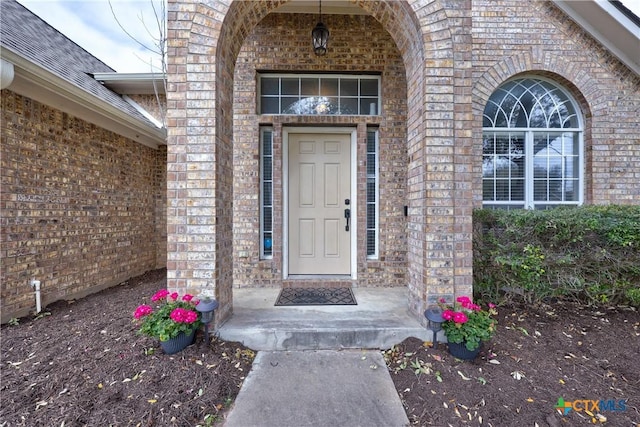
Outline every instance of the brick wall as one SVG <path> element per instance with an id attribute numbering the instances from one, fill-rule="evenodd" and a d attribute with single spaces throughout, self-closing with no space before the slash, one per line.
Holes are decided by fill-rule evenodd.
<path id="1" fill-rule="evenodd" d="M 585 125 L 587 203 L 640 203 L 638 121 L 640 96 L 638 76 L 621 64 L 547 0 L 467 0 L 355 1 L 370 17 L 326 17 L 335 43 L 324 58 L 314 57 L 309 47 L 308 32 L 316 22 L 307 16 L 269 16 L 282 2 L 212 1 L 205 4 L 191 0 L 169 0 L 169 199 L 169 287 L 184 290 L 202 290 L 215 294 L 221 303 L 219 320 L 231 314 L 233 281 L 229 269 L 247 285 L 250 278 L 267 285 L 275 280 L 279 263 L 257 261 L 257 195 L 254 190 L 257 178 L 256 142 L 260 121 L 270 121 L 253 113 L 255 92 L 252 70 L 273 68 L 282 71 L 360 70 L 384 64 L 385 56 L 361 49 L 362 22 L 371 22 L 376 33 L 369 39 L 387 54 L 392 53 L 405 71 L 406 121 L 386 128 L 407 130 L 398 140 L 407 147 L 405 199 L 410 211 L 406 223 L 406 271 L 401 274 L 409 291 L 409 309 L 420 318 L 425 306 L 441 297 L 472 293 L 472 208 L 481 206 L 482 111 L 489 96 L 504 80 L 525 72 L 550 77 L 570 90 L 583 109 Z M 231 222 L 227 214 L 236 189 L 246 195 L 234 213 L 241 207 L 249 226 Z M 233 258 L 234 237 L 247 249 L 251 259 Z M 286 120 L 275 119 L 274 124 L 276 144 Z M 348 118 L 330 118 L 325 124 L 357 124 Z M 232 188 L 229 181 L 236 167 L 244 172 Z M 190 205 L 190 189 L 199 189 L 197 205 Z M 230 150 L 238 145 L 250 151 L 230 157 Z M 314 119 L 298 118 L 292 122 L 304 124 Z M 274 39 L 267 41 L 255 38 L 259 33 Z M 233 105 L 234 71 L 237 105 Z M 391 271 L 390 263 L 382 267 L 385 275 Z M 207 176 L 189 172 L 207 169 Z M 205 245 L 194 242 L 197 237 L 211 244 Z M 366 121 L 357 123 L 360 134 Z M 235 234 L 230 233 L 233 225 L 240 226 Z M 205 230 L 195 224 L 210 224 Z"/>
<path id="2" fill-rule="evenodd" d="M 158 121 L 163 122 L 166 116 L 166 95 L 162 93 L 158 93 L 156 96 L 155 94 L 151 95 L 147 94 L 143 95 L 138 95 L 132 94 L 128 95 L 131 99 L 139 105 Z M 164 90 L 164 88 L 159 88 L 159 90 Z"/>
<path id="3" fill-rule="evenodd" d="M 2 321 L 26 314 L 35 307 L 33 292 L 29 284 L 31 277 L 41 281 L 43 306 L 59 299 L 73 299 L 107 287 L 149 270 L 165 266 L 166 240 L 164 229 L 166 194 L 164 187 L 166 171 L 166 149 L 154 150 L 7 90 L 1 92 L 2 104 L 1 139 L 1 179 L 0 212 L 1 220 L 0 281 L 2 285 Z"/>
<path id="4" fill-rule="evenodd" d="M 476 117 L 481 117 L 486 101 L 492 92 L 503 82 L 512 76 L 527 73 L 550 78 L 568 90 L 580 105 L 585 122 L 585 204 L 640 204 L 640 100 L 640 77 L 628 68 L 550 2 L 542 1 L 517 2 L 511 1 L 473 0 L 473 42 L 474 108 Z M 481 119 L 477 119 L 474 132 L 478 140 L 481 132 Z M 480 158 L 481 148 L 476 146 L 476 156 Z M 481 176 L 478 165 L 476 176 Z"/>
<path id="5" fill-rule="evenodd" d="M 403 207 L 406 203 L 406 182 L 407 160 L 406 135 L 406 87 L 405 72 L 400 55 L 388 32 L 371 16 L 351 16 L 325 15 L 322 20 L 331 30 L 331 54 L 324 57 L 316 57 L 310 50 L 309 33 L 317 21 L 317 16 L 304 14 L 272 14 L 265 17 L 245 40 L 238 58 L 234 79 L 234 286 L 265 286 L 282 284 L 282 217 L 282 128 L 288 125 L 299 126 L 312 125 L 353 126 L 362 125 L 358 134 L 357 162 L 358 202 L 358 237 L 358 279 L 355 284 L 361 286 L 404 286 L 406 282 L 406 220 Z M 257 115 L 256 71 L 305 73 L 321 72 L 360 73 L 380 73 L 384 115 L 363 117 L 347 116 L 313 116 L 301 117 Z M 275 126 L 274 157 L 276 163 L 274 170 L 274 258 L 260 261 L 259 220 L 259 124 Z M 380 197 L 379 210 L 379 260 L 367 260 L 365 243 L 366 209 L 366 125 L 379 126 L 379 175 Z M 275 52 L 265 56 L 263 52 Z"/>

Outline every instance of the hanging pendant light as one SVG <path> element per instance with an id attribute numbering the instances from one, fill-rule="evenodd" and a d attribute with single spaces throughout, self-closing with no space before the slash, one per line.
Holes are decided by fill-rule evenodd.
<path id="1" fill-rule="evenodd" d="M 327 27 L 322 23 L 321 0 L 319 2 L 319 21 L 316 25 L 312 32 L 312 40 L 314 52 L 316 55 L 321 56 L 325 54 L 327 50 L 327 44 L 329 37 L 329 31 Z"/>

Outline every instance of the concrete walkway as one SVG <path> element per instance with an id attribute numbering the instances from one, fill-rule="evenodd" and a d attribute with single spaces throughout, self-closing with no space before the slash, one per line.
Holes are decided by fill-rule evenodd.
<path id="1" fill-rule="evenodd" d="M 224 426 L 229 427 L 301 427 L 306 426 L 329 427 L 349 427 L 353 426 L 372 427 L 398 427 L 410 425 L 380 351 L 364 350 L 318 350 L 314 351 L 262 351 L 258 352 L 251 371 L 246 379 Z"/>

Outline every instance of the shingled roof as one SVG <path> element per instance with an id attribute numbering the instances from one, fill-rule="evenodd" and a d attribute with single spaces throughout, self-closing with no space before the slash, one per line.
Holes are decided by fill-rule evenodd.
<path id="1" fill-rule="evenodd" d="M 14 0 L 0 0 L 0 45 L 3 50 L 7 50 L 78 88 L 90 94 L 98 100 L 103 101 L 119 110 L 127 116 L 140 122 L 141 125 L 156 129 L 156 125 L 120 96 L 92 77 L 93 73 L 114 73 L 114 70 L 51 26 L 39 17 Z M 8 55 L 3 54 L 3 59 Z M 57 108 L 61 106 L 51 105 Z"/>

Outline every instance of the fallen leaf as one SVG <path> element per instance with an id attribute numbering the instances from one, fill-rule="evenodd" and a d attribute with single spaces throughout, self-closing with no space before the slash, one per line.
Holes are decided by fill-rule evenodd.
<path id="1" fill-rule="evenodd" d="M 526 401 L 530 403 L 534 402 L 534 399 L 530 398 L 525 399 L 528 400 Z"/>
<path id="2" fill-rule="evenodd" d="M 562 378 L 561 380 L 560 378 L 559 383 L 564 385 L 565 383 L 565 382 Z"/>
<path id="3" fill-rule="evenodd" d="M 465 376 L 461 371 L 457 371 L 457 372 L 461 377 L 463 380 L 468 381 L 472 379 L 470 378 Z"/>
<path id="4" fill-rule="evenodd" d="M 449 409 L 448 408 L 448 404 L 445 402 L 443 402 L 444 409 L 445 408 Z"/>
<path id="5" fill-rule="evenodd" d="M 595 417 L 598 419 L 599 422 L 603 423 L 607 421 L 607 419 L 604 415 L 598 414 L 597 413 Z"/>
<path id="6" fill-rule="evenodd" d="M 497 359 L 491 359 L 490 361 L 489 359 L 489 363 L 497 365 L 501 364 L 500 363 Z"/>
<path id="7" fill-rule="evenodd" d="M 157 403 L 157 400 L 155 399 L 150 399 L 149 398 L 148 403 L 152 404 Z"/>
<path id="8" fill-rule="evenodd" d="M 518 371 L 513 371 L 512 373 L 511 371 L 511 376 L 515 379 L 517 380 L 521 380 L 524 375 L 522 372 Z"/>
<path id="9" fill-rule="evenodd" d="M 482 385 L 486 385 L 487 381 L 486 379 L 482 377 L 478 377 L 477 379 Z"/>
<path id="10" fill-rule="evenodd" d="M 100 389 L 104 388 L 103 387 L 103 384 L 101 383 L 100 383 L 96 386 Z"/>

